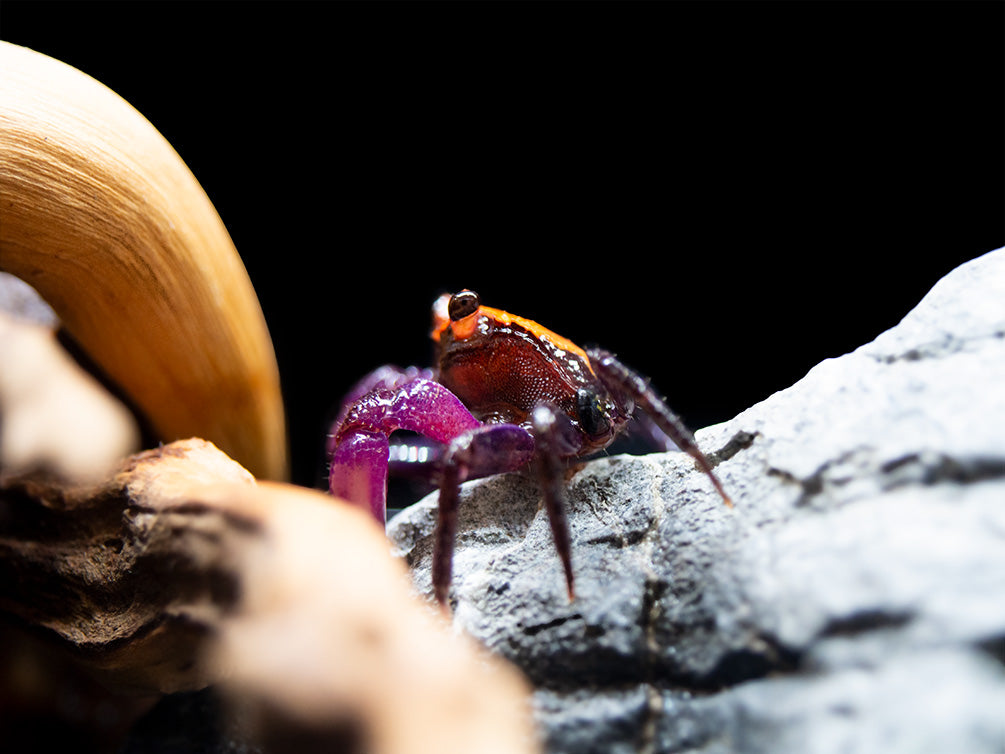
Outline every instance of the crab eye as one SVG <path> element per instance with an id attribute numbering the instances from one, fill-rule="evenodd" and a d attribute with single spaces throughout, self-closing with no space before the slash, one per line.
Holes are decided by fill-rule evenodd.
<path id="1" fill-rule="evenodd" d="M 604 410 L 604 406 L 598 394 L 590 389 L 582 388 L 577 391 L 577 411 L 580 423 L 583 429 L 588 435 L 595 436 L 606 434 L 610 428 L 610 420 Z"/>
<path id="2" fill-rule="evenodd" d="M 451 321 L 458 321 L 476 312 L 480 305 L 480 298 L 476 292 L 468 290 L 464 290 L 451 296 L 448 305 L 448 315 Z"/>

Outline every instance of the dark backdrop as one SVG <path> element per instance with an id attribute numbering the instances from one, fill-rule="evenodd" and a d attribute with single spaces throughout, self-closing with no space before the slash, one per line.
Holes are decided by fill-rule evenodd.
<path id="1" fill-rule="evenodd" d="M 536 319 L 582 344 L 601 343 L 649 374 L 693 428 L 720 422 L 800 378 L 814 363 L 853 349 L 897 322 L 938 278 L 958 264 L 1004 244 L 1003 3 L 488 4 L 30 3 L 5 1 L 0 12 L 0 37 L 64 60 L 109 85 L 147 116 L 186 160 L 220 211 L 256 285 L 277 349 L 287 402 L 295 481 L 313 484 L 329 407 L 354 379 L 381 362 L 428 363 L 428 307 L 438 292 L 470 286 L 488 303 Z"/>

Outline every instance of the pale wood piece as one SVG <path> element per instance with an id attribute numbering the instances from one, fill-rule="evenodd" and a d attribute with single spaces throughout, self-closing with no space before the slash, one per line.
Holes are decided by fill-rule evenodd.
<path id="1" fill-rule="evenodd" d="M 347 724 L 365 751 L 381 754 L 432 753 L 514 754 L 539 750 L 530 718 L 529 688 L 519 673 L 452 630 L 439 611 L 414 598 L 404 564 L 393 558 L 381 528 L 364 513 L 321 493 L 280 483 L 261 483 L 207 442 L 191 439 L 133 456 L 112 476 L 94 487 L 70 486 L 36 478 L 0 477 L 0 608 L 68 650 L 114 688 L 135 694 L 193 689 L 214 682 L 261 727 L 262 740 L 281 751 L 285 741 L 307 741 L 324 749 L 325 738 Z"/>
<path id="2" fill-rule="evenodd" d="M 259 302 L 226 228 L 200 185 L 173 148 L 145 118 L 111 90 L 80 71 L 28 49 L 0 41 L 0 267 L 31 284 L 55 310 L 67 330 L 99 368 L 135 403 L 164 442 L 194 436 L 209 438 L 261 478 L 284 479 L 287 472 L 286 440 L 277 364 Z"/>
<path id="3" fill-rule="evenodd" d="M 139 431 L 132 414 L 74 362 L 59 344 L 51 328 L 15 318 L 0 312 L 0 470 L 11 473 L 45 470 L 60 478 L 79 482 L 96 481 L 114 469 L 124 457 L 139 448 Z"/>

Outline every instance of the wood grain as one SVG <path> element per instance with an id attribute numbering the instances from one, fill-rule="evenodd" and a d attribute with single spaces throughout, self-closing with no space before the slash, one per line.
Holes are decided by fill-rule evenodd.
<path id="1" fill-rule="evenodd" d="M 148 121 L 113 91 L 76 69 L 25 48 L 0 42 L 0 268 L 33 285 L 57 312 L 66 329 L 106 376 L 119 386 L 144 415 L 162 441 L 198 436 L 212 441 L 260 477 L 281 480 L 287 473 L 286 435 L 277 364 L 268 330 L 255 292 L 225 226 L 201 186 L 172 147 Z"/>
<path id="2" fill-rule="evenodd" d="M 208 442 L 190 439 L 132 456 L 110 477 L 94 485 L 65 484 L 42 476 L 0 476 L 0 610 L 87 666 L 107 687 L 130 695 L 182 691 L 214 684 L 259 727 L 253 735 L 273 751 L 286 751 L 290 740 L 311 741 L 321 751 L 350 731 L 363 750 L 377 754 L 435 753 L 528 754 L 539 749 L 530 718 L 529 687 L 518 671 L 453 631 L 437 610 L 414 597 L 404 563 L 393 558 L 381 528 L 363 512 L 319 492 L 281 483 L 261 483 Z"/>

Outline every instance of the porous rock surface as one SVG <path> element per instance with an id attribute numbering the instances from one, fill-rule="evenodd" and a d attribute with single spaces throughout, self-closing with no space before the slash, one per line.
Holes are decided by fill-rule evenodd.
<path id="1" fill-rule="evenodd" d="M 535 711 L 550 752 L 1003 752 L 1005 744 L 1005 248 L 964 264 L 943 279 L 900 324 L 850 354 L 824 361 L 793 386 L 696 436 L 737 505 L 728 510 L 687 457 L 678 453 L 600 459 L 572 475 L 567 490 L 578 598 L 569 604 L 536 483 L 528 475 L 512 474 L 469 483 L 463 492 L 453 588 L 455 624 L 522 668 L 535 684 Z M 434 495 L 394 518 L 388 532 L 412 568 L 417 589 L 428 594 Z"/>

